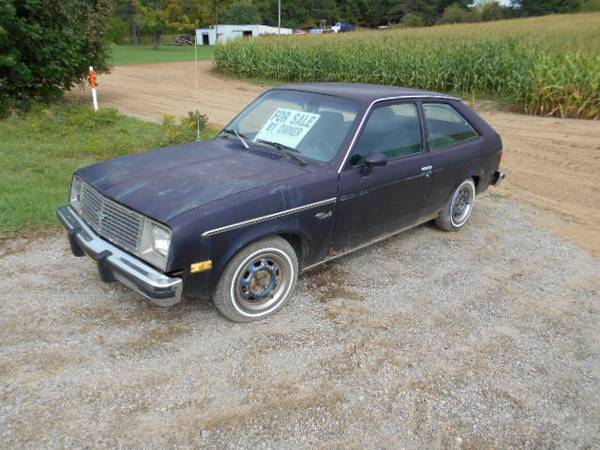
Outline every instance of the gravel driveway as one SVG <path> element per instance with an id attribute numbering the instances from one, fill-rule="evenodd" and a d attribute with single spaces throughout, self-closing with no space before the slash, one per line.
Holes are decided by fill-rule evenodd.
<path id="1" fill-rule="evenodd" d="M 167 310 L 155 307 L 120 286 L 100 284 L 90 261 L 71 257 L 63 236 L 22 242 L 0 250 L 0 293 L 0 447 L 196 447 L 297 448 L 310 446 L 333 448 L 484 448 L 488 447 L 569 448 L 600 448 L 600 261 L 533 224 L 531 213 L 507 199 L 490 194 L 480 198 L 470 225 L 459 234 L 442 233 L 427 224 L 303 276 L 293 302 L 271 320 L 241 326 L 224 320 L 211 304 L 189 301 Z"/>

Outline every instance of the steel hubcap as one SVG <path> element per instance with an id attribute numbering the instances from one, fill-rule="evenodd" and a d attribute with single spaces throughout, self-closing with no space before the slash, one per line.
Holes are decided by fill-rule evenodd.
<path id="1" fill-rule="evenodd" d="M 470 185 L 467 184 L 461 187 L 456 193 L 454 199 L 452 203 L 452 218 L 456 226 L 463 223 L 469 216 L 472 207 L 473 199 L 473 191 Z"/>
<path id="2" fill-rule="evenodd" d="M 240 281 L 240 285 L 243 296 L 248 300 L 252 301 L 263 298 L 268 297 L 278 285 L 279 277 L 279 267 L 273 261 L 266 259 L 261 259 L 248 266 L 244 272 Z"/>
<path id="3" fill-rule="evenodd" d="M 285 293 L 290 282 L 290 271 L 286 262 L 282 256 L 275 253 L 265 253 L 254 258 L 248 262 L 238 274 L 234 282 L 236 300 L 241 308 L 255 312 L 267 309 L 281 300 Z"/>

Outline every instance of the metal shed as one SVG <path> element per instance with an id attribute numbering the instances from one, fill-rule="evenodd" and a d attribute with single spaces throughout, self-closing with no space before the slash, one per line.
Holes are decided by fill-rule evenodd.
<path id="1" fill-rule="evenodd" d="M 209 45 L 215 45 L 217 41 L 221 44 L 240 37 L 254 37 L 262 35 L 291 35 L 293 30 L 289 28 L 281 28 L 264 25 L 253 24 L 243 25 L 236 25 L 220 24 L 215 27 L 205 28 L 196 30 L 196 36 L 198 45 L 202 46 Z"/>

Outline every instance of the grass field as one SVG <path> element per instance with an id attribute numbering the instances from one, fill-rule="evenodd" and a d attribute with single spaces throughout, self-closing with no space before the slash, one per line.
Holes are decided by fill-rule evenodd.
<path id="1" fill-rule="evenodd" d="M 161 63 L 190 61 L 194 61 L 194 46 L 168 46 L 164 45 L 156 49 L 150 45 L 140 45 L 136 46 L 128 45 L 118 45 L 113 47 L 111 63 L 115 65 L 142 64 Z M 205 60 L 212 59 L 214 51 L 213 47 L 208 47 L 198 46 L 198 60 Z"/>
<path id="2" fill-rule="evenodd" d="M 542 115 L 600 119 L 600 13 L 560 15 L 486 23 L 448 25 L 425 28 L 401 29 L 382 31 L 362 31 L 348 34 L 240 40 L 218 47 L 215 52 L 215 63 L 222 72 L 248 78 L 265 78 L 284 81 L 343 81 L 388 84 L 457 93 L 463 95 L 491 96 L 510 102 L 523 112 Z"/>
<path id="3" fill-rule="evenodd" d="M 67 202 L 72 173 L 78 168 L 131 153 L 173 144 L 192 141 L 196 138 L 194 126 L 174 124 L 172 118 L 161 125 L 123 116 L 111 109 L 103 109 L 95 114 L 90 108 L 77 105 L 53 105 L 44 107 L 37 107 L 33 112 L 13 116 L 0 122 L 0 203 L 0 236 L 6 235 L 26 229 L 58 224 L 55 215 L 57 207 Z M 211 136 L 212 131 L 208 127 L 205 131 L 205 137 Z"/>

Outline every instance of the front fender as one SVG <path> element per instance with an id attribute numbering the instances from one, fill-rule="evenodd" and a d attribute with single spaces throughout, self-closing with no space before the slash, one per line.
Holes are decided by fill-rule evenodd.
<path id="1" fill-rule="evenodd" d="M 302 253 L 298 257 L 300 267 L 305 267 L 325 259 L 332 242 L 335 219 L 335 200 L 330 203 L 321 205 L 282 217 L 202 236 L 199 245 L 202 250 L 202 258 L 212 260 L 212 267 L 210 271 L 194 274 L 189 272 L 189 265 L 184 272 L 185 284 L 185 291 L 201 296 L 209 296 L 218 282 L 223 271 L 234 256 L 242 249 L 248 245 L 264 238 L 279 235 L 288 239 L 292 238 L 292 246 L 298 243 Z"/>
<path id="2" fill-rule="evenodd" d="M 203 246 L 209 247 L 213 262 L 213 267 L 220 273 L 232 258 L 245 246 L 264 238 L 276 235 L 295 237 L 300 242 L 301 254 L 298 261 L 301 266 L 309 265 L 324 258 L 328 251 L 332 241 L 335 218 L 335 202 L 302 211 L 285 217 L 250 225 L 227 231 L 203 238 Z"/>

